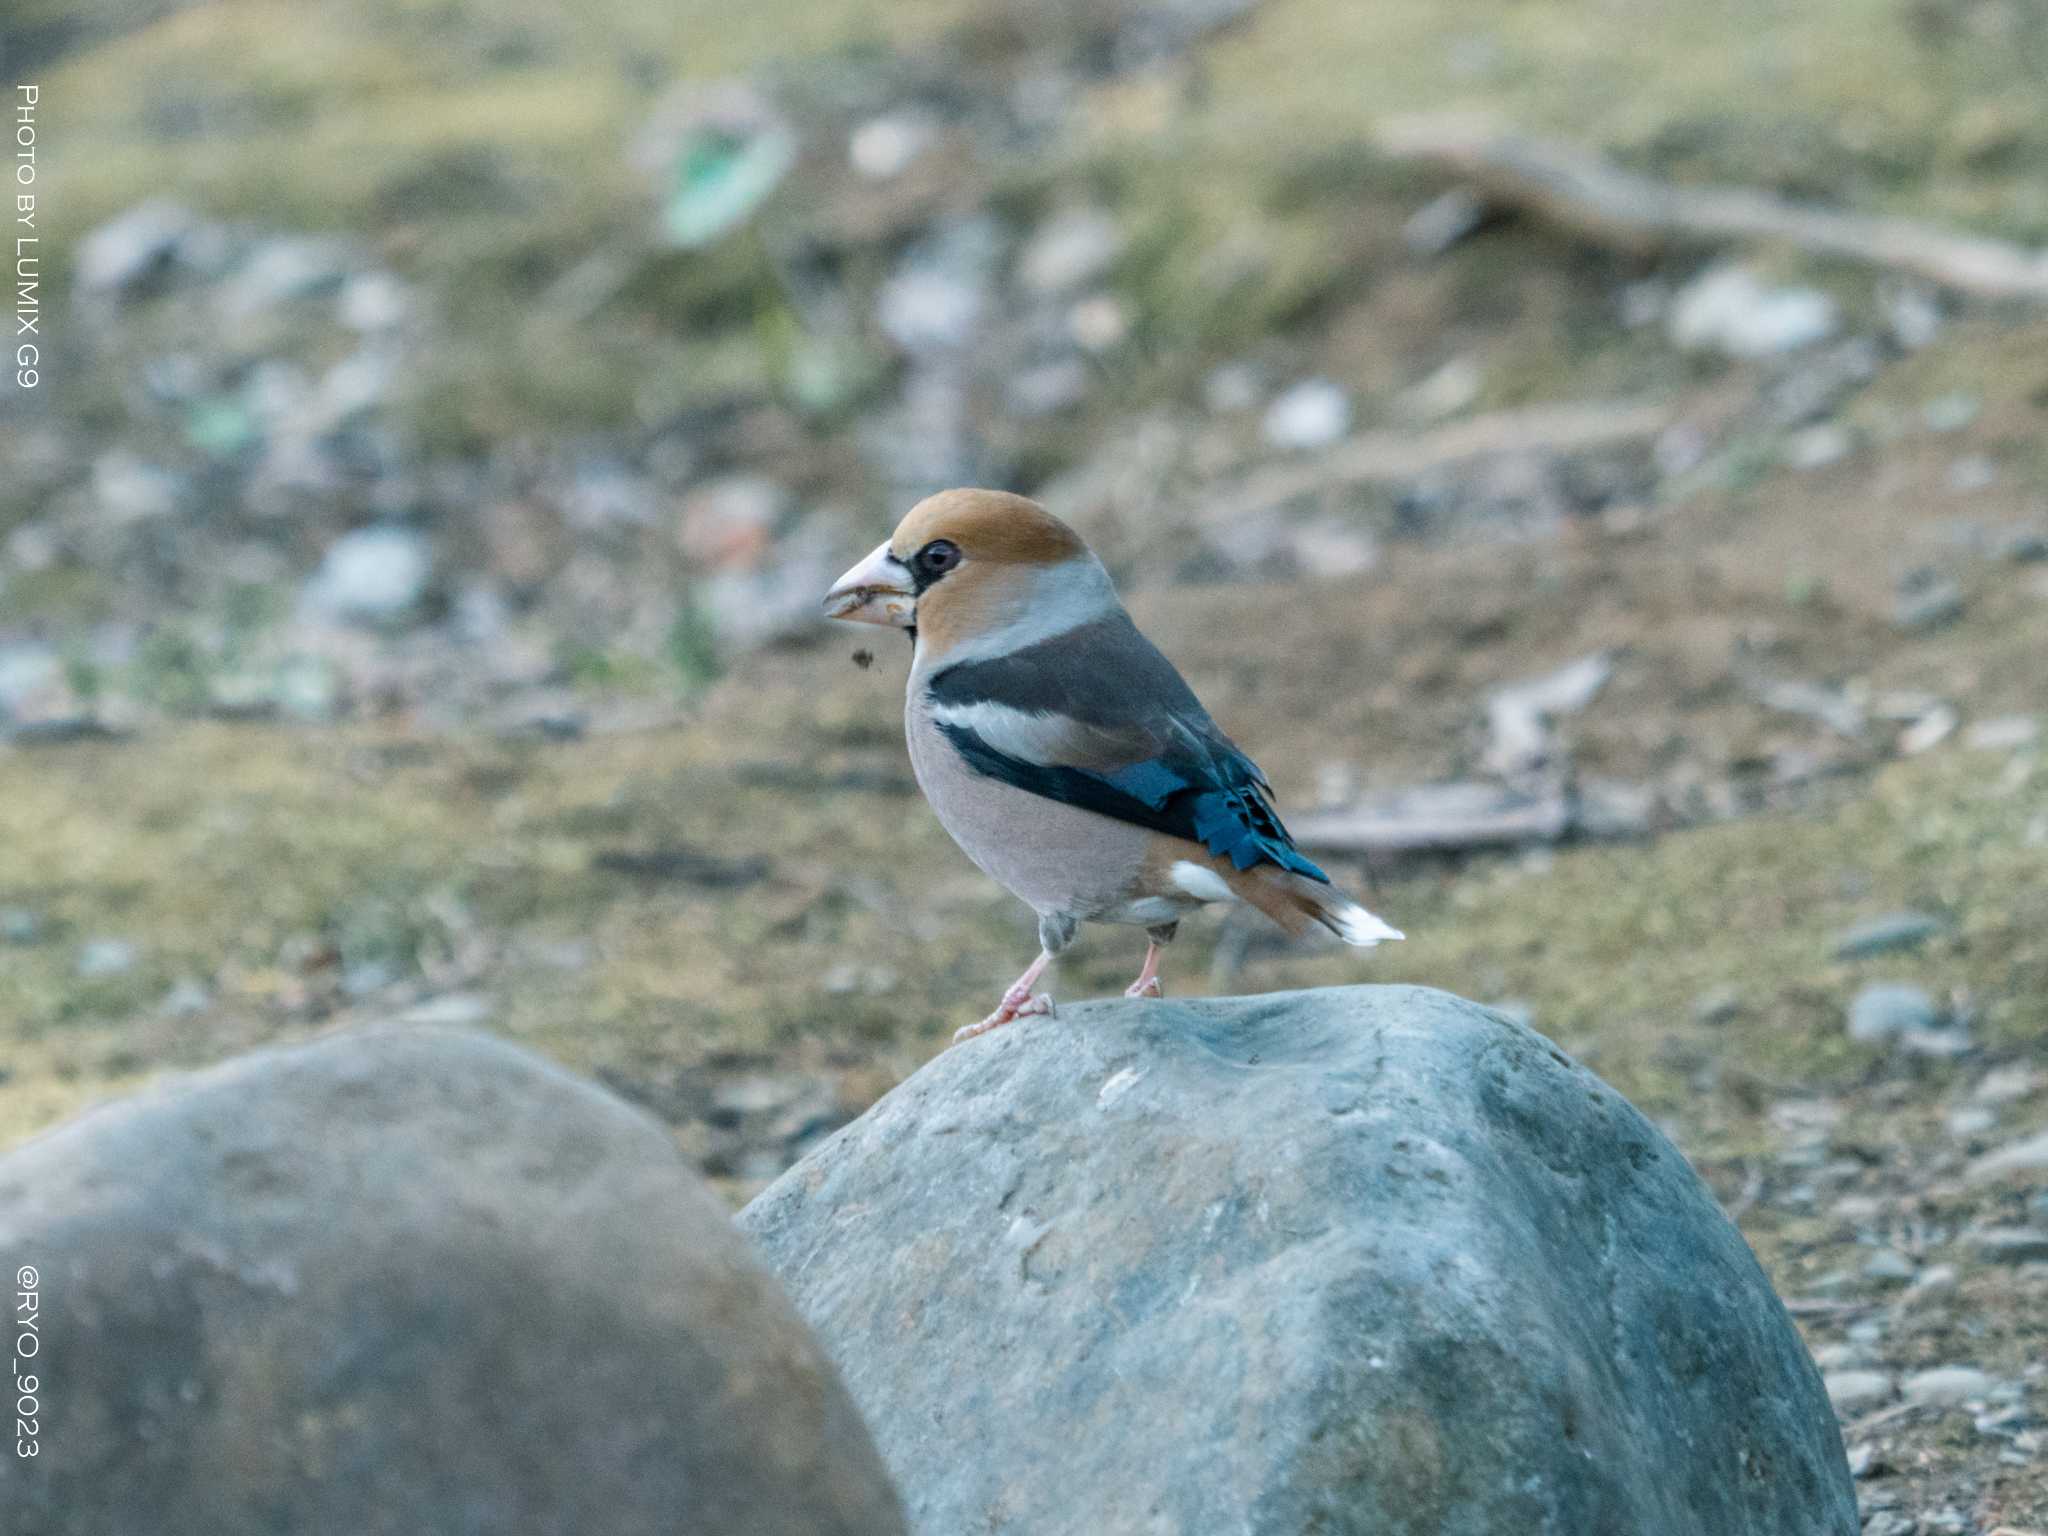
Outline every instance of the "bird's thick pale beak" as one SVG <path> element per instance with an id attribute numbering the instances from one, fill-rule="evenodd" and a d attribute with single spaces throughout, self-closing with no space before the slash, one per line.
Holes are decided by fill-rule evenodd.
<path id="1" fill-rule="evenodd" d="M 909 570 L 893 557 L 886 541 L 838 579 L 822 601 L 827 617 L 906 628 L 915 626 L 916 595 Z"/>

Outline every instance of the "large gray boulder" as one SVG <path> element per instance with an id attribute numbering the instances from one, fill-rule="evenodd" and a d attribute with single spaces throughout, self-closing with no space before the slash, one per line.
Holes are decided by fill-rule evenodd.
<path id="1" fill-rule="evenodd" d="M 472 1034 L 420 1030 L 367 1032 L 259 1054 L 88 1114 L 0 1160 L 0 1251 L 10 1287 L 30 1265 L 37 1290 L 39 1456 L 0 1460 L 0 1531 L 28 1536 L 486 1536 L 787 1536 L 898 1536 L 903 1520 L 869 1436 L 811 1337 L 659 1125 L 605 1093 L 512 1046 Z"/>
<path id="2" fill-rule="evenodd" d="M 740 1219 L 834 1356 L 897 1479 L 919 1536 L 1001 1531 L 1021 1536 L 1366 1536 L 1855 1536 L 1858 1516 L 1837 1427 L 1816 1368 L 1750 1251 L 1676 1149 L 1621 1098 L 1531 1030 L 1443 992 L 1371 986 L 1238 999 L 1091 1004 L 1009 1027 L 942 1055 L 762 1193 Z"/>

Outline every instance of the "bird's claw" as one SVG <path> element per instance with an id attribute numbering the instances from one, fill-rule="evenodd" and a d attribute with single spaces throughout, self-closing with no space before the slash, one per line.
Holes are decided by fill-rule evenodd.
<path id="1" fill-rule="evenodd" d="M 1163 988 L 1159 977 L 1151 976 L 1133 982 L 1124 992 L 1125 997 L 1131 999 L 1150 998 L 1159 998 L 1163 996 Z"/>
<path id="2" fill-rule="evenodd" d="M 983 1034 L 1019 1018 L 1040 1015 L 1050 1017 L 1056 1014 L 1055 1002 L 1049 993 L 1041 993 L 1034 996 L 1029 995 L 1013 1003 L 1008 994 L 994 1012 L 976 1023 L 965 1026 L 956 1031 L 952 1041 L 956 1044 Z"/>

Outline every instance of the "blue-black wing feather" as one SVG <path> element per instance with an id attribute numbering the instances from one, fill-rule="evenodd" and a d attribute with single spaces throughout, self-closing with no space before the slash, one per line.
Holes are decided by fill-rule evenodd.
<path id="1" fill-rule="evenodd" d="M 1266 780 L 1254 762 L 1223 735 L 1167 660 L 1120 614 L 998 659 L 962 663 L 939 671 L 927 684 L 930 701 L 941 710 L 990 703 L 1026 716 L 1072 720 L 1098 743 L 1106 733 L 1132 744 L 1120 761 L 1081 765 L 1042 761 L 1003 749 L 967 722 L 938 720 L 937 727 L 972 770 L 1031 793 L 1197 843 L 1241 871 L 1265 862 L 1326 883 L 1326 874 L 1300 853 L 1267 797 Z"/>

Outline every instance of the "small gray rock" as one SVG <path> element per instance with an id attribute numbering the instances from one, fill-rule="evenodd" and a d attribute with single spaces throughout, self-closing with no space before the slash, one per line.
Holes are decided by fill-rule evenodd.
<path id="1" fill-rule="evenodd" d="M 2015 751 L 2032 745 L 2041 735 L 2040 722 L 2032 715 L 2007 715 L 1976 721 L 1969 726 L 1964 735 L 1964 743 L 1973 750 L 1988 751 Z"/>
<path id="2" fill-rule="evenodd" d="M 1703 1024 L 1714 1025 L 1728 1023 L 1742 1015 L 1745 1005 L 1742 990 L 1733 986 L 1721 986 L 1702 994 L 1694 1000 L 1693 1013 L 1695 1020 Z"/>
<path id="3" fill-rule="evenodd" d="M 1671 306 L 1666 326 L 1674 344 L 1686 351 L 1713 350 L 1738 358 L 1757 358 L 1796 350 L 1826 339 L 1839 325 L 1838 309 L 1830 296 L 1811 288 L 1766 285 L 1750 268 L 1722 264 L 1707 271 L 1680 290 Z"/>
<path id="4" fill-rule="evenodd" d="M 1944 577 L 1923 583 L 1901 595 L 1894 610 L 1893 627 L 1901 632 L 1918 633 L 1940 628 L 1954 622 L 1962 616 L 1965 606 L 1963 595 L 1956 583 Z"/>
<path id="5" fill-rule="evenodd" d="M 1903 1284 L 1913 1279 L 1917 1269 L 1911 1260 L 1894 1249 L 1884 1248 L 1873 1253 L 1863 1266 L 1863 1273 L 1866 1278 L 1886 1284 Z"/>
<path id="6" fill-rule="evenodd" d="M 1092 208 L 1072 208 L 1054 215 L 1032 237 L 1018 257 L 1017 276 L 1026 289 L 1043 297 L 1076 292 L 1099 281 L 1115 263 L 1124 245 L 1117 222 L 1107 212 Z"/>
<path id="7" fill-rule="evenodd" d="M 1978 1230 L 1969 1236 L 1970 1245 L 1981 1258 L 1991 1262 L 2018 1264 L 2048 1260 L 2048 1229 L 2032 1227 L 1993 1227 Z"/>
<path id="8" fill-rule="evenodd" d="M 1329 379 L 1310 378 L 1293 385 L 1274 399 L 1263 418 L 1262 433 L 1269 446 L 1286 451 L 1309 451 L 1329 446 L 1344 437 L 1351 427 L 1352 409 L 1349 394 Z"/>
<path id="9" fill-rule="evenodd" d="M 1407 248 L 1418 257 L 1433 258 L 1444 253 L 1478 230 L 1486 221 L 1488 206 L 1474 189 L 1460 186 L 1451 188 L 1420 208 L 1405 221 L 1402 228 L 1402 239 Z"/>
<path id="10" fill-rule="evenodd" d="M 2030 1137 L 2016 1141 L 1988 1153 L 1974 1161 L 1966 1171 L 1966 1179 L 1972 1183 L 1992 1182 L 2013 1174 L 2033 1174 L 2048 1173 L 2048 1130 Z"/>
<path id="11" fill-rule="evenodd" d="M 75 972 L 80 979 L 95 980 L 113 978 L 133 970 L 140 960 L 141 950 L 133 942 L 116 938 L 99 938 L 88 941 L 80 948 L 75 963 Z"/>
<path id="12" fill-rule="evenodd" d="M 122 527 L 171 517 L 179 508 L 186 491 L 182 477 L 127 450 L 116 448 L 103 453 L 93 462 L 92 481 L 95 504 L 102 517 L 113 526 Z"/>
<path id="13" fill-rule="evenodd" d="M 405 526 L 375 526 L 352 531 L 333 543 L 304 592 L 307 607 L 320 617 L 347 622 L 380 623 L 401 619 L 414 611 L 426 595 L 434 567 L 426 535 Z"/>
<path id="14" fill-rule="evenodd" d="M 214 300 L 220 311 L 231 319 L 244 320 L 259 317 L 287 303 L 333 293 L 339 289 L 351 264 L 348 244 L 336 237 L 312 235 L 283 235 L 266 240 L 249 254 L 248 258 L 215 289 Z"/>
<path id="15" fill-rule="evenodd" d="M 1266 381 L 1255 364 L 1240 361 L 1220 364 L 1206 376 L 1203 385 L 1203 398 L 1206 408 L 1218 415 L 1250 410 L 1257 403 Z"/>
<path id="16" fill-rule="evenodd" d="M 1938 294 L 1917 284 L 1896 284 L 1881 290 L 1879 297 L 1891 335 L 1902 349 L 1913 352 L 1928 345 L 1939 335 L 1944 318 Z"/>
<path id="17" fill-rule="evenodd" d="M 1854 1490 L 1822 1379 L 1752 1256 L 1679 1152 L 1607 1087 L 1533 1032 L 1445 993 L 1389 985 L 1234 998 L 1080 1005 L 949 1050 L 800 1162 L 742 1213 L 741 1221 L 833 1353 L 898 1477 L 920 1536 L 1000 1529 L 1050 1536 L 1229 1531 L 1248 1536 L 1630 1531 L 1672 1536 L 1856 1536 Z M 968 1456 L 947 1453 L 966 1425 L 987 1427 Z"/>
<path id="18" fill-rule="evenodd" d="M 1919 912 L 1903 911 L 1866 919 L 1855 924 L 1838 935 L 1832 946 L 1832 954 L 1840 961 L 1915 949 L 1945 930 L 1941 919 Z"/>
<path id="19" fill-rule="evenodd" d="M 11 905 L 0 908 L 0 942 L 24 946 L 38 942 L 45 932 L 42 916 L 32 908 Z"/>
<path id="20" fill-rule="evenodd" d="M 1079 404 L 1087 394 L 1090 378 L 1087 366 L 1080 358 L 1069 356 L 1020 369 L 1009 376 L 1004 385 L 1005 403 L 1010 415 L 1025 420 L 1042 419 L 1068 410 Z"/>
<path id="21" fill-rule="evenodd" d="M 1959 431 L 1975 421 L 1981 409 L 1981 400 L 1975 395 L 1961 390 L 1936 397 L 1926 402 L 1922 411 L 1923 421 L 1930 431 L 1945 433 Z"/>
<path id="22" fill-rule="evenodd" d="M 166 200 L 152 198 L 93 230 L 79 243 L 74 281 L 81 296 L 131 297 L 158 280 L 171 268 L 180 245 L 192 232 L 198 222 L 189 210 Z"/>
<path id="23" fill-rule="evenodd" d="M 85 1115 L 0 1160 L 0 1247 L 39 1270 L 42 1335 L 51 1342 L 46 1455 L 0 1464 L 5 1528 L 47 1536 L 252 1536 L 283 1531 L 380 1536 L 501 1532 L 659 1536 L 902 1536 L 901 1514 L 870 1440 L 824 1358 L 660 1124 L 595 1088 L 502 1041 L 408 1028 L 342 1035 L 299 1048 L 262 1052 Z"/>
<path id="24" fill-rule="evenodd" d="M 1988 488 L 1997 482 L 1999 473 L 1996 460 L 1986 454 L 1967 454 L 1953 461 L 1944 475 L 1944 483 L 1949 490 L 1961 494 L 1973 493 Z"/>
<path id="25" fill-rule="evenodd" d="M 1847 428 L 1838 423 L 1822 422 L 1800 429 L 1787 439 L 1784 454 L 1785 462 L 1794 469 L 1815 470 L 1833 465 L 1847 458 L 1854 449 L 1854 438 Z"/>
<path id="26" fill-rule="evenodd" d="M 1921 988 L 1895 983 L 1876 983 L 1865 987 L 1852 1002 L 1848 1018 L 1848 1033 L 1852 1039 L 1865 1044 L 1890 1043 L 1909 1033 L 1936 1030 L 1941 1016 L 1929 995 Z"/>
<path id="27" fill-rule="evenodd" d="M 24 718 L 42 713 L 45 705 L 70 693 L 63 659 L 56 650 L 43 642 L 31 641 L 17 644 L 0 644 L 0 723 L 12 718 Z"/>
<path id="28" fill-rule="evenodd" d="M 1824 1379 L 1826 1393 L 1837 1413 L 1847 1417 L 1859 1415 L 1890 1401 L 1897 1387 L 1893 1378 L 1888 1372 L 1869 1369 L 1842 1369 L 1828 1372 Z"/>
<path id="29" fill-rule="evenodd" d="M 947 353 L 964 347 L 978 334 L 991 303 L 991 280 L 1002 245 L 1001 231 L 991 220 L 976 218 L 954 223 L 908 250 L 877 296 L 877 323 L 893 343 L 914 356 Z"/>
<path id="30" fill-rule="evenodd" d="M 1923 1407 L 1950 1407 L 1987 1397 L 1996 1385 L 1994 1378 L 1979 1369 L 1955 1365 L 1920 1371 L 1908 1376 L 1902 1384 L 1902 1394 L 1906 1401 Z"/>

